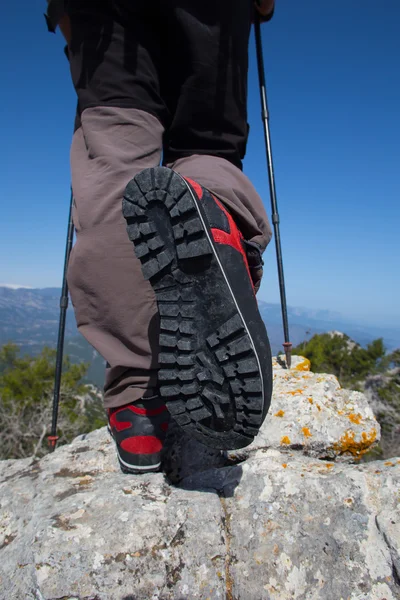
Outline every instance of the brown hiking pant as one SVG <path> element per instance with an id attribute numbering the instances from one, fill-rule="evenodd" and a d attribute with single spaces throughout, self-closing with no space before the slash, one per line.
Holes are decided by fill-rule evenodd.
<path id="1" fill-rule="evenodd" d="M 246 94 L 247 90 L 247 47 L 251 21 L 253 1 L 233 3 L 223 0 L 166 0 L 154 2 L 118 0 L 87 3 L 80 0 L 69 0 L 66 4 L 71 23 L 71 40 L 68 50 L 72 78 L 78 97 L 78 114 L 71 152 L 72 184 L 75 203 L 73 215 L 77 236 L 69 264 L 68 281 L 79 330 L 107 362 L 105 389 L 106 408 L 123 405 L 150 393 L 157 385 L 158 328 L 159 324 L 155 296 L 149 283 L 144 279 L 122 216 L 122 197 L 127 183 L 144 168 L 159 166 L 162 155 L 164 163 L 184 176 L 195 180 L 218 196 L 232 214 L 245 238 L 263 251 L 270 240 L 271 231 L 261 199 L 241 169 L 247 138 Z"/>

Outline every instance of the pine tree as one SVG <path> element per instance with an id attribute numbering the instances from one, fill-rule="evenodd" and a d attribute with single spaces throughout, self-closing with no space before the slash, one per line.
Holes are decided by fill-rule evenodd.
<path id="1" fill-rule="evenodd" d="M 46 440 L 51 421 L 56 351 L 45 347 L 38 356 L 19 356 L 19 348 L 12 343 L 4 345 L 0 350 L 0 459 L 19 458 L 30 456 L 42 456 L 48 451 Z M 87 372 L 88 364 L 72 364 L 67 356 L 63 365 L 63 373 L 60 392 L 60 404 L 58 433 L 60 437 L 59 444 L 67 443 L 80 434 L 104 425 L 105 420 L 101 399 L 92 386 L 82 383 L 82 379 Z"/>

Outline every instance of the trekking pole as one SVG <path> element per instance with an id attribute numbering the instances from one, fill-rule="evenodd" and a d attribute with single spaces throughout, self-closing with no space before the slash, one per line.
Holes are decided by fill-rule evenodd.
<path id="1" fill-rule="evenodd" d="M 57 425 L 59 401 L 63 360 L 64 341 L 67 309 L 68 307 L 68 295 L 67 272 L 70 254 L 72 247 L 74 231 L 74 227 L 72 219 L 73 194 L 71 189 L 71 195 L 69 211 L 67 235 L 64 264 L 62 290 L 60 300 L 60 313 L 58 335 L 54 389 L 51 433 L 47 438 L 51 451 L 55 450 L 58 438 L 57 433 Z"/>
<path id="2" fill-rule="evenodd" d="M 269 186 L 272 210 L 272 219 L 274 230 L 277 260 L 281 303 L 284 337 L 285 341 L 283 345 L 285 353 L 287 367 L 290 368 L 291 364 L 291 355 L 292 345 L 289 339 L 289 332 L 286 297 L 280 236 L 279 223 L 279 217 L 277 205 L 275 182 L 270 135 L 268 106 L 267 101 L 266 87 L 260 24 L 260 16 L 255 10 L 256 14 L 254 22 L 256 49 L 262 113 L 262 119 L 264 128 L 269 180 Z"/>

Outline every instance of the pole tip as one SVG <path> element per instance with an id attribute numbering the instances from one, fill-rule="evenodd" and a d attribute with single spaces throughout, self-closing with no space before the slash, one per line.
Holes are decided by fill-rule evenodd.
<path id="1" fill-rule="evenodd" d="M 286 358 L 286 364 L 288 369 L 292 368 L 291 367 L 291 359 L 292 343 L 290 342 L 286 342 L 282 344 L 284 345 L 283 346 Z"/>
<path id="2" fill-rule="evenodd" d="M 49 435 L 47 438 L 49 446 L 52 452 L 53 451 L 54 451 L 56 447 L 59 436 L 54 435 Z"/>

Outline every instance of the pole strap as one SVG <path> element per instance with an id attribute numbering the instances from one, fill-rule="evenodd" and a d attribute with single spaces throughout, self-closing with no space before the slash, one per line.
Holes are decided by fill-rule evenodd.
<path id="1" fill-rule="evenodd" d="M 48 6 L 47 11 L 44 16 L 46 21 L 47 27 L 49 32 L 55 33 L 57 27 L 59 23 L 65 12 L 65 0 L 48 0 Z"/>

